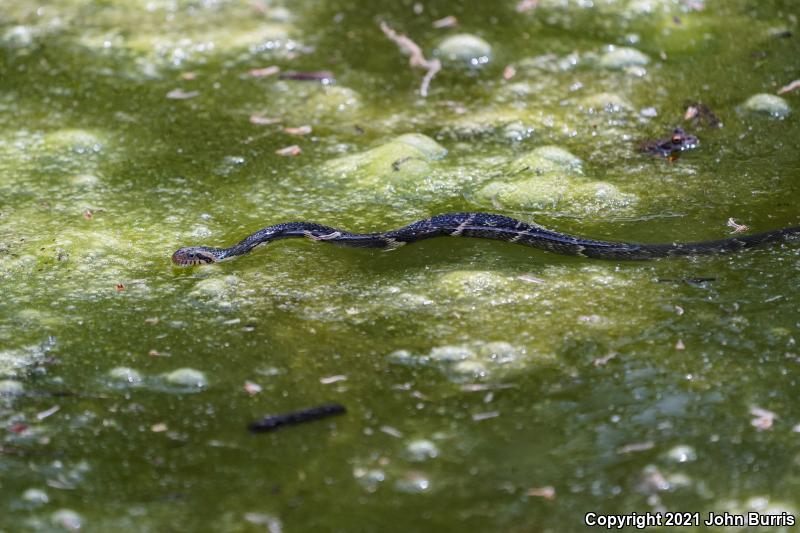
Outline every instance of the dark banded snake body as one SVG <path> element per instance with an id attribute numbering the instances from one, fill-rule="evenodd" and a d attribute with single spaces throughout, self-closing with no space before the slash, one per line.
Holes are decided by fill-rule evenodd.
<path id="1" fill-rule="evenodd" d="M 739 235 L 717 240 L 695 242 L 654 244 L 602 241 L 557 232 L 535 224 L 496 214 L 476 212 L 464 212 L 438 215 L 390 231 L 369 233 L 355 233 L 311 222 L 287 222 L 266 227 L 250 235 L 238 243 L 227 248 L 196 246 L 181 248 L 172 255 L 172 262 L 180 266 L 187 266 L 214 263 L 244 255 L 257 247 L 280 239 L 301 238 L 349 247 L 391 249 L 434 237 L 464 237 L 499 240 L 532 247 L 555 253 L 598 259 L 629 261 L 654 259 L 666 257 L 704 255 L 727 253 L 770 243 L 788 240 L 800 235 L 800 226 L 746 235 Z"/>

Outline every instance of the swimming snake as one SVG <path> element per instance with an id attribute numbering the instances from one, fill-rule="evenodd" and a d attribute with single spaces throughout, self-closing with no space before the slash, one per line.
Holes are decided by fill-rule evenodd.
<path id="1" fill-rule="evenodd" d="M 739 235 L 723 239 L 697 242 L 652 244 L 602 241 L 562 233 L 547 229 L 539 225 L 496 214 L 472 212 L 437 215 L 390 231 L 371 233 L 355 233 L 311 222 L 288 222 L 266 227 L 250 235 L 238 243 L 228 248 L 197 246 L 180 248 L 172 256 L 172 262 L 180 266 L 187 266 L 214 263 L 244 255 L 261 245 L 285 238 L 302 238 L 350 247 L 390 249 L 434 237 L 466 237 L 499 240 L 532 247 L 560 254 L 610 260 L 646 260 L 665 257 L 705 255 L 732 252 L 765 244 L 787 240 L 800 235 L 800 226 L 747 235 Z"/>

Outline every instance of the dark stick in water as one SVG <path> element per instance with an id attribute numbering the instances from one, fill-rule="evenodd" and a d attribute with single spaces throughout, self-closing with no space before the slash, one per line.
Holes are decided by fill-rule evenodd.
<path id="1" fill-rule="evenodd" d="M 260 420 L 253 422 L 248 425 L 248 429 L 253 432 L 264 432 L 273 431 L 284 426 L 293 425 L 321 419 L 340 414 L 344 414 L 346 410 L 344 406 L 335 403 L 331 403 L 282 414 L 268 416 Z"/>

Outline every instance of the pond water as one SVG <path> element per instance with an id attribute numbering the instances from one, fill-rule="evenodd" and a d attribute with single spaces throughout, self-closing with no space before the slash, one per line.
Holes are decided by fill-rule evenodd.
<path id="1" fill-rule="evenodd" d="M 800 223 L 800 90 L 773 96 L 800 75 L 796 1 L 659 0 L 499 2 L 412 1 L 242 2 L 230 0 L 3 0 L 0 14 L 0 531 L 445 531 L 581 531 L 585 513 L 800 511 L 800 406 L 796 400 L 800 367 L 800 243 L 791 242 L 731 255 L 632 263 L 566 257 L 495 241 L 438 238 L 389 252 L 340 248 L 301 240 L 279 242 L 231 262 L 191 269 L 173 268 L 169 255 L 181 245 L 231 245 L 260 227 L 288 220 L 307 220 L 358 231 L 380 231 L 445 211 L 489 210 L 594 239 L 657 242 L 715 239 L 731 234 L 728 218 L 759 232 Z M 344 404 L 345 415 L 255 436 L 246 429 L 255 418 L 327 403 Z M 416 41 L 427 58 L 444 62 L 424 99 L 418 92 L 424 75 L 379 28 L 380 21 Z M 639 152 L 636 144 L 668 136 L 677 125 L 698 136 L 700 146 L 671 161 Z M 280 79 L 281 72 L 332 71 L 334 83 Z M 722 122 L 683 117 L 692 102 L 705 103 Z M 275 153 L 296 144 L 296 156 Z"/>

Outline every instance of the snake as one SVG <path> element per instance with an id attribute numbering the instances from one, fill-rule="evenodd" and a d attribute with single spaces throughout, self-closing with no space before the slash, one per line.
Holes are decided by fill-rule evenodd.
<path id="1" fill-rule="evenodd" d="M 180 267 L 214 263 L 242 256 L 261 246 L 280 239 L 303 238 L 348 247 L 392 250 L 408 244 L 436 237 L 463 237 L 499 240 L 566 255 L 609 260 L 639 261 L 668 257 L 705 255 L 727 253 L 775 242 L 788 241 L 800 235 L 800 226 L 706 241 L 653 244 L 596 240 L 554 231 L 539 225 L 498 214 L 475 212 L 463 212 L 438 215 L 411 223 L 398 229 L 371 233 L 355 233 L 311 222 L 286 222 L 262 228 L 234 245 L 226 248 L 195 246 L 179 248 L 172 256 L 172 262 Z"/>

